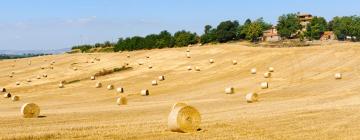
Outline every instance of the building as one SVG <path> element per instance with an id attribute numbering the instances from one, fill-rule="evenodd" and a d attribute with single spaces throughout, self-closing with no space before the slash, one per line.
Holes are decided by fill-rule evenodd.
<path id="1" fill-rule="evenodd" d="M 306 13 L 299 13 L 298 11 L 297 15 L 300 21 L 300 25 L 301 24 L 303 28 L 302 27 L 302 31 L 306 31 L 307 26 L 311 21 L 313 18 L 314 17 L 310 14 Z"/>
<path id="2" fill-rule="evenodd" d="M 274 27 L 272 27 L 272 28 L 263 32 L 262 42 L 263 41 L 267 41 L 271 42 L 280 41 L 281 39 L 281 38 L 278 34 L 277 29 Z"/>
<path id="3" fill-rule="evenodd" d="M 325 31 L 321 37 L 320 40 L 324 41 L 327 40 L 336 40 L 336 36 L 333 31 Z"/>

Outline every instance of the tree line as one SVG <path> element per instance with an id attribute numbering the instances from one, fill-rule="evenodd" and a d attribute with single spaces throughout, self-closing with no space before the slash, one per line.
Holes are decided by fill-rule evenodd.
<path id="1" fill-rule="evenodd" d="M 273 25 L 264 21 L 262 17 L 258 19 L 254 20 L 247 19 L 242 25 L 236 20 L 229 20 L 221 22 L 215 27 L 209 25 L 205 25 L 203 35 L 198 35 L 194 32 L 182 30 L 172 34 L 165 30 L 157 34 L 150 34 L 144 37 L 136 36 L 124 38 L 119 38 L 118 42 L 112 43 L 108 41 L 103 43 L 97 43 L 93 45 L 86 44 L 72 47 L 72 49 L 80 49 L 83 53 L 93 48 L 104 47 L 113 47 L 115 51 L 129 51 L 145 49 L 163 48 L 182 47 L 194 44 L 221 43 L 225 43 L 231 41 L 242 40 L 246 40 L 254 42 L 260 41 L 264 31 L 273 27 Z M 349 39 L 353 41 L 360 41 L 360 16 L 352 16 L 334 17 L 331 21 L 327 22 L 324 17 L 314 16 L 306 28 L 301 25 L 297 14 L 293 13 L 289 13 L 280 16 L 276 25 L 275 26 L 281 39 L 291 39 L 298 38 L 301 40 L 307 39 L 308 40 L 319 40 L 325 31 L 333 31 L 337 38 L 341 40 Z"/>

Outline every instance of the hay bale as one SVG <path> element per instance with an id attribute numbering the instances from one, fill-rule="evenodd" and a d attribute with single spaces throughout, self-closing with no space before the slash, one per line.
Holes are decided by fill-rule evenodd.
<path id="1" fill-rule="evenodd" d="M 270 72 L 266 72 L 265 74 L 264 72 L 264 78 L 271 78 L 271 73 Z"/>
<path id="2" fill-rule="evenodd" d="M 234 92 L 234 88 L 232 87 L 227 87 L 229 88 L 225 88 L 225 93 L 228 94 L 233 94 Z"/>
<path id="3" fill-rule="evenodd" d="M 146 56 L 146 58 L 150 58 L 150 56 Z"/>
<path id="4" fill-rule="evenodd" d="M 11 97 L 11 93 L 6 93 L 2 96 L 5 98 L 10 98 Z"/>
<path id="5" fill-rule="evenodd" d="M 121 87 L 120 87 L 116 89 L 117 93 L 124 93 L 124 89 Z"/>
<path id="6" fill-rule="evenodd" d="M 192 68 L 193 67 L 189 66 L 187 68 L 188 71 L 192 70 Z"/>
<path id="7" fill-rule="evenodd" d="M 145 89 L 141 90 L 141 95 L 144 96 L 149 96 L 150 95 L 149 90 Z"/>
<path id="8" fill-rule="evenodd" d="M 15 101 L 19 101 L 20 99 L 20 97 L 15 95 L 16 96 L 14 96 L 10 99 L 15 102 Z"/>
<path id="9" fill-rule="evenodd" d="M 200 69 L 197 65 L 195 68 L 196 71 L 200 71 Z"/>
<path id="10" fill-rule="evenodd" d="M 336 73 L 334 76 L 336 80 L 342 79 L 342 74 L 340 73 Z"/>
<path id="11" fill-rule="evenodd" d="M 15 64 L 12 64 L 12 67 L 15 67 Z"/>
<path id="12" fill-rule="evenodd" d="M 173 105 L 171 110 L 173 110 L 178 107 L 188 106 L 187 105 L 187 104 L 180 102 L 178 102 L 174 104 Z"/>
<path id="13" fill-rule="evenodd" d="M 256 93 L 248 93 L 245 97 L 246 101 L 249 103 L 255 102 L 258 101 L 258 94 Z"/>
<path id="14" fill-rule="evenodd" d="M 268 82 L 262 82 L 261 81 L 260 86 L 262 89 L 267 89 L 269 86 Z"/>
<path id="15" fill-rule="evenodd" d="M 66 82 L 67 81 L 64 80 L 60 81 L 60 84 L 66 84 Z"/>
<path id="16" fill-rule="evenodd" d="M 235 60 L 232 61 L 233 65 L 237 65 L 237 61 Z"/>
<path id="17" fill-rule="evenodd" d="M 91 78 L 91 80 L 95 80 L 95 76 L 91 76 L 90 80 Z"/>
<path id="18" fill-rule="evenodd" d="M 152 80 L 152 82 L 151 82 L 153 86 L 154 86 L 158 85 L 157 80 Z"/>
<path id="19" fill-rule="evenodd" d="M 214 63 L 214 59 L 209 59 L 209 63 L 211 64 Z"/>
<path id="20" fill-rule="evenodd" d="M 128 103 L 126 96 L 119 96 L 121 97 L 117 98 L 117 105 L 127 105 L 127 101 Z"/>
<path id="21" fill-rule="evenodd" d="M 10 74 L 9 77 L 12 78 L 13 78 L 13 75 Z"/>
<path id="22" fill-rule="evenodd" d="M 75 67 L 73 67 L 73 70 L 75 71 L 79 70 Z"/>
<path id="23" fill-rule="evenodd" d="M 130 55 L 127 55 L 127 58 L 130 58 Z"/>
<path id="24" fill-rule="evenodd" d="M 152 65 L 148 65 L 148 68 L 151 69 L 152 69 Z"/>
<path id="25" fill-rule="evenodd" d="M 39 68 L 44 69 L 46 68 L 42 66 Z"/>
<path id="26" fill-rule="evenodd" d="M 46 78 L 47 76 L 47 74 L 43 74 L 43 77 Z"/>
<path id="27" fill-rule="evenodd" d="M 32 83 L 31 79 L 27 79 L 26 81 L 30 83 L 31 81 Z"/>
<path id="28" fill-rule="evenodd" d="M 39 75 L 38 74 L 37 79 L 41 79 L 41 76 Z"/>
<path id="29" fill-rule="evenodd" d="M 186 52 L 190 52 L 190 50 L 191 49 L 187 48 Z"/>
<path id="30" fill-rule="evenodd" d="M 269 67 L 268 71 L 270 72 L 274 72 L 274 68 L 273 67 Z"/>
<path id="31" fill-rule="evenodd" d="M 97 88 L 101 88 L 102 87 L 102 83 L 101 82 L 97 82 L 95 86 Z"/>
<path id="32" fill-rule="evenodd" d="M 256 74 L 257 73 L 257 69 L 256 68 L 252 68 L 251 70 L 251 74 Z"/>
<path id="33" fill-rule="evenodd" d="M 17 83 L 16 81 L 16 85 L 20 85 L 20 84 L 19 80 Z"/>
<path id="34" fill-rule="evenodd" d="M 7 91 L 6 88 L 0 88 L 0 92 L 6 92 Z"/>
<path id="35" fill-rule="evenodd" d="M 64 88 L 64 84 L 62 83 L 61 83 L 57 86 L 60 88 Z"/>
<path id="36" fill-rule="evenodd" d="M 107 89 L 110 90 L 114 89 L 114 86 L 113 85 L 109 85 L 108 84 Z"/>
<path id="37" fill-rule="evenodd" d="M 182 133 L 193 132 L 198 131 L 200 128 L 201 120 L 201 116 L 199 112 L 196 108 L 189 106 L 180 106 L 175 108 L 170 112 L 170 113 L 168 117 L 168 126 L 171 131 L 176 132 L 184 132 Z"/>
<path id="38" fill-rule="evenodd" d="M 160 76 L 158 77 L 159 81 L 164 81 L 165 80 L 165 76 L 161 75 L 163 76 Z"/>
<path id="39" fill-rule="evenodd" d="M 33 103 L 28 103 L 24 104 L 21 108 L 21 112 L 23 117 L 26 118 L 37 118 L 39 116 L 40 112 L 40 107 L 37 105 Z"/>
<path id="40" fill-rule="evenodd" d="M 138 62 L 138 65 L 143 65 L 143 62 Z"/>
<path id="41" fill-rule="evenodd" d="M 187 51 L 186 56 L 187 58 L 191 58 L 189 51 L 188 53 Z"/>
<path id="42" fill-rule="evenodd" d="M 11 74 L 15 74 L 14 70 L 13 72 L 12 70 Z"/>

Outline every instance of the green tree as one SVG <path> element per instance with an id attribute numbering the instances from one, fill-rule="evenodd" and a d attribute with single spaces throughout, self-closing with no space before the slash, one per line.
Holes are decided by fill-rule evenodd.
<path id="1" fill-rule="evenodd" d="M 315 16 L 307 26 L 306 32 L 304 34 L 307 38 L 311 40 L 316 39 L 314 40 L 319 40 L 323 34 L 326 30 L 327 28 L 327 24 L 326 20 L 322 17 L 319 17 Z"/>
<path id="2" fill-rule="evenodd" d="M 271 28 L 272 26 L 272 25 L 265 22 L 264 21 L 261 17 L 253 22 L 246 22 L 242 28 L 241 31 L 240 35 L 244 35 L 246 39 L 254 42 L 258 40 L 259 37 L 261 37 L 264 31 Z"/>
<path id="3" fill-rule="evenodd" d="M 208 25 L 206 25 L 204 30 L 204 34 L 200 37 L 200 41 L 203 45 L 204 44 L 216 41 L 216 29 L 213 29 L 212 26 Z"/>
<path id="4" fill-rule="evenodd" d="M 190 44 L 196 44 L 197 42 L 197 37 L 196 33 L 186 32 L 188 31 L 183 30 L 181 31 L 179 31 L 174 34 L 175 45 L 180 47 L 182 46 L 186 46 Z"/>
<path id="5" fill-rule="evenodd" d="M 301 27 L 300 21 L 296 14 L 286 14 L 288 15 L 283 15 L 279 17 L 277 26 L 276 27 L 280 36 L 286 38 L 290 38 L 300 30 L 301 30 L 302 26 Z"/>
<path id="6" fill-rule="evenodd" d="M 230 21 L 225 21 L 220 23 L 217 27 L 216 32 L 217 41 L 221 43 L 222 43 L 237 39 L 237 30 L 239 26 L 239 25 L 238 21 L 232 21 L 228 20 Z"/>

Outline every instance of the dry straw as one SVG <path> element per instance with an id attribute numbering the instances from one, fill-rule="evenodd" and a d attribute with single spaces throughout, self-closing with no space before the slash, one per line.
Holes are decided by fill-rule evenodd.
<path id="1" fill-rule="evenodd" d="M 269 67 L 269 71 L 268 69 L 269 72 L 274 72 L 274 68 L 273 67 Z"/>
<path id="2" fill-rule="evenodd" d="M 270 78 L 271 77 L 271 73 L 270 72 L 266 72 L 265 74 L 264 72 L 264 78 Z"/>
<path id="3" fill-rule="evenodd" d="M 170 113 L 168 117 L 168 126 L 171 131 L 176 132 L 183 132 L 181 133 L 193 132 L 198 131 L 200 128 L 201 120 L 201 116 L 199 112 L 196 108 L 189 106 L 178 106 L 180 107 L 175 107 Z"/>
<path id="4" fill-rule="evenodd" d="M 227 87 L 229 88 L 225 88 L 225 93 L 228 94 L 233 94 L 234 92 L 234 88 L 232 87 Z"/>
<path id="5" fill-rule="evenodd" d="M 237 61 L 235 60 L 232 61 L 233 65 L 237 65 Z"/>
<path id="6" fill-rule="evenodd" d="M 256 74 L 257 73 L 257 69 L 256 68 L 252 68 L 251 70 L 251 74 Z"/>
<path id="7" fill-rule="evenodd" d="M 97 88 L 101 88 L 102 87 L 102 83 L 101 82 L 97 82 L 95 86 Z"/>
<path id="8" fill-rule="evenodd" d="M 269 86 L 268 82 L 262 82 L 261 81 L 260 86 L 262 89 L 267 89 Z"/>
<path id="9" fill-rule="evenodd" d="M 150 95 L 149 90 L 145 89 L 141 90 L 141 95 L 144 96 L 149 96 Z"/>
<path id="10" fill-rule="evenodd" d="M 165 80 L 165 76 L 161 75 L 163 76 L 160 76 L 158 77 L 159 81 L 164 81 Z"/>
<path id="11" fill-rule="evenodd" d="M 12 101 L 16 102 L 14 101 L 19 101 L 20 99 L 20 97 L 18 96 L 14 96 L 10 99 L 12 99 Z"/>
<path id="12" fill-rule="evenodd" d="M 117 105 L 127 105 L 127 101 L 128 103 L 126 96 L 119 96 L 121 97 L 117 98 Z"/>
<path id="13" fill-rule="evenodd" d="M 249 103 L 255 102 L 258 101 L 258 94 L 256 93 L 248 93 L 245 97 L 246 101 Z"/>
<path id="14" fill-rule="evenodd" d="M 113 85 L 109 85 L 108 84 L 107 89 L 110 90 L 114 89 L 114 86 Z"/>
<path id="15" fill-rule="evenodd" d="M 11 97 L 11 93 L 6 93 L 2 96 L 5 98 L 10 98 Z"/>
<path id="16" fill-rule="evenodd" d="M 124 93 L 124 89 L 121 87 L 120 87 L 116 89 L 117 93 Z"/>
<path id="17" fill-rule="evenodd" d="M 37 118 L 39 116 L 40 112 L 40 107 L 37 105 L 33 103 L 28 103 L 24 104 L 21 108 L 21 113 L 24 118 Z"/>
<path id="18" fill-rule="evenodd" d="M 338 79 L 342 79 L 342 74 L 341 73 L 337 73 L 334 75 L 335 79 L 340 80 Z"/>
<path id="19" fill-rule="evenodd" d="M 151 82 L 153 86 L 154 86 L 158 85 L 157 80 L 152 80 L 152 82 Z"/>
<path id="20" fill-rule="evenodd" d="M 180 102 L 178 102 L 174 104 L 173 105 L 171 110 L 173 110 L 178 107 L 188 106 L 187 105 L 187 104 Z"/>

